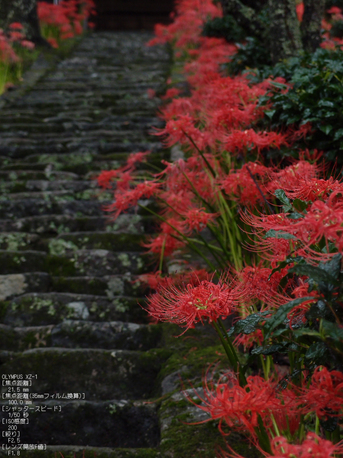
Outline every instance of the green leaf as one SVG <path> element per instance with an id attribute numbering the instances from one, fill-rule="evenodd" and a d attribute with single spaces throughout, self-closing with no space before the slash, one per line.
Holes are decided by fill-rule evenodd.
<path id="1" fill-rule="evenodd" d="M 265 115 L 270 119 L 272 119 L 274 114 L 275 114 L 276 110 L 268 110 L 270 111 L 265 111 Z"/>
<path id="2" fill-rule="evenodd" d="M 326 337 L 335 341 L 341 343 L 343 342 L 343 327 L 336 323 L 325 320 L 322 320 L 322 328 L 324 333 Z"/>
<path id="3" fill-rule="evenodd" d="M 268 238 L 287 239 L 292 239 L 297 240 L 297 238 L 293 235 L 286 232 L 281 231 L 277 231 L 273 229 L 270 229 L 266 234 L 264 238 Z"/>
<path id="4" fill-rule="evenodd" d="M 306 360 L 314 360 L 317 365 L 324 363 L 323 359 L 327 354 L 328 353 L 328 349 L 325 343 L 323 342 L 316 342 L 311 345 L 307 351 L 304 356 Z"/>
<path id="5" fill-rule="evenodd" d="M 304 218 L 304 215 L 297 212 L 292 212 L 287 215 L 288 220 L 289 219 L 299 219 Z"/>
<path id="6" fill-rule="evenodd" d="M 276 272 L 278 272 L 280 271 L 290 263 L 299 262 L 303 260 L 303 258 L 299 256 L 295 256 L 297 257 L 290 257 L 286 259 L 286 260 L 279 263 L 278 267 L 274 268 L 268 278 L 270 281 L 271 276 Z"/>
<path id="7" fill-rule="evenodd" d="M 336 279 L 330 274 L 323 269 L 318 267 L 306 264 L 305 265 L 301 264 L 301 265 L 298 264 L 290 269 L 288 273 L 294 273 L 298 275 L 305 275 L 317 282 L 325 282 L 333 284 L 336 284 Z"/>
<path id="8" fill-rule="evenodd" d="M 320 318 L 324 318 L 331 315 L 330 314 L 329 310 L 327 307 L 324 301 L 320 300 L 316 303 L 312 305 L 310 309 L 306 314 L 306 318 L 309 320 L 317 319 Z"/>
<path id="9" fill-rule="evenodd" d="M 274 353 L 279 352 L 285 348 L 285 344 L 275 344 L 273 345 L 272 345 L 264 347 L 263 346 L 255 348 L 251 351 L 251 354 L 258 355 L 262 354 L 265 355 L 270 355 Z"/>
<path id="10" fill-rule="evenodd" d="M 286 196 L 285 191 L 281 189 L 277 189 L 274 193 L 274 194 L 283 204 L 287 206 L 290 205 L 290 201 L 288 197 Z"/>
<path id="11" fill-rule="evenodd" d="M 318 106 L 321 107 L 326 107 L 333 108 L 335 106 L 333 102 L 326 100 L 321 100 L 318 102 Z"/>
<path id="12" fill-rule="evenodd" d="M 322 125 L 324 126 L 320 126 L 319 129 L 327 135 L 330 133 L 333 127 L 332 125 Z"/>
<path id="13" fill-rule="evenodd" d="M 293 334 L 297 337 L 299 337 L 305 335 L 321 338 L 321 334 L 319 332 L 309 328 L 303 328 L 295 330 L 294 329 Z"/>
<path id="14" fill-rule="evenodd" d="M 274 86 L 279 89 L 286 89 L 290 87 L 288 85 L 273 81 L 268 82 L 273 86 Z"/>
<path id="15" fill-rule="evenodd" d="M 334 140 L 337 140 L 343 137 L 343 128 L 341 128 L 337 130 L 334 135 Z"/>
<path id="16" fill-rule="evenodd" d="M 340 254 L 336 254 L 331 260 L 325 263 L 320 263 L 319 265 L 320 269 L 324 270 L 325 271 L 329 274 L 336 280 L 338 280 L 340 273 L 341 269 L 341 265 L 342 255 Z"/>
<path id="17" fill-rule="evenodd" d="M 306 210 L 309 204 L 308 202 L 301 200 L 297 198 L 293 202 L 293 207 L 297 210 L 302 212 L 302 211 Z"/>
<path id="18" fill-rule="evenodd" d="M 287 318 L 288 313 L 296 306 L 312 298 L 313 297 L 305 297 L 301 298 L 298 298 L 280 306 L 276 313 L 272 317 L 268 319 L 264 326 L 264 330 L 266 331 L 265 337 L 264 335 L 265 340 L 269 338 L 273 330 L 283 323 Z"/>
<path id="19" fill-rule="evenodd" d="M 235 324 L 231 329 L 228 334 L 230 335 L 242 333 L 245 334 L 249 334 L 253 332 L 257 329 L 259 323 L 264 317 L 268 312 L 264 312 L 262 313 L 258 313 L 252 314 L 245 318 L 235 323 Z"/>

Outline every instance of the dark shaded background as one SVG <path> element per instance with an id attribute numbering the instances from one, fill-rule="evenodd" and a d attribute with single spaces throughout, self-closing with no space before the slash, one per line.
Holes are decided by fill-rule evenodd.
<path id="1" fill-rule="evenodd" d="M 161 23 L 166 24 L 170 22 L 169 16 L 174 6 L 174 0 L 95 0 L 97 10 L 98 14 L 95 20 L 97 30 L 137 30 L 144 29 L 146 30 L 153 29 L 155 23 Z"/>

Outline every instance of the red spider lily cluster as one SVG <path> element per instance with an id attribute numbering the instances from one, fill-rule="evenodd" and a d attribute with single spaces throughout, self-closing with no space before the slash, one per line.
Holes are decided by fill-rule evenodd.
<path id="1" fill-rule="evenodd" d="M 20 59 L 13 46 L 18 45 L 24 48 L 29 49 L 33 49 L 35 44 L 25 38 L 25 34 L 23 32 L 23 28 L 22 24 L 18 23 L 13 23 L 9 25 L 9 29 L 8 33 L 4 33 L 4 31 L 0 28 L 0 63 L 7 64 L 13 63 L 17 63 Z"/>
<path id="2" fill-rule="evenodd" d="M 17 80 L 21 80 L 21 69 L 23 56 L 32 51 L 35 47 L 34 43 L 26 39 L 24 31 L 24 28 L 21 23 L 15 22 L 9 25 L 7 32 L 0 29 L 0 94 L 7 88 L 13 85 L 12 79 Z"/>
<path id="3" fill-rule="evenodd" d="M 231 371 L 204 384 L 199 408 L 208 414 L 208 420 L 219 420 L 219 429 L 225 435 L 233 429 L 243 433 L 268 457 L 327 457 L 342 453 L 343 445 L 339 443 L 343 411 L 343 378 L 341 362 L 343 351 L 343 304 L 340 280 L 343 249 L 343 185 L 341 180 L 329 174 L 321 151 L 295 150 L 299 140 L 305 141 L 312 128 L 310 123 L 297 128 L 286 126 L 278 131 L 261 129 L 266 108 L 259 105 L 259 97 L 268 94 L 273 84 L 282 83 L 287 91 L 288 82 L 272 76 L 254 85 L 246 75 L 228 76 L 221 72 L 221 64 L 230 60 L 237 47 L 221 39 L 201 36 L 204 21 L 221 15 L 220 9 L 209 0 L 179 0 L 172 25 L 156 27 L 156 37 L 149 44 L 172 42 L 177 56 L 184 61 L 184 74 L 190 93 L 186 95 L 171 85 L 163 98 L 166 102 L 160 112 L 166 126 L 154 132 L 166 145 L 183 151 L 183 158 L 170 162 L 162 161 L 162 170 L 157 173 L 149 172 L 148 151 L 130 154 L 126 165 L 116 170 L 101 172 L 97 182 L 103 189 L 113 190 L 114 200 L 106 209 L 114 218 L 131 208 L 143 206 L 160 220 L 155 234 L 144 245 L 157 259 L 155 272 L 141 277 L 156 292 L 150 296 L 145 308 L 154 322 L 170 322 L 181 326 L 185 332 L 197 324 L 211 323 L 218 333 L 231 366 Z M 260 371 L 252 374 L 241 366 L 237 352 L 241 350 L 260 358 Z M 287 355 L 288 376 L 272 359 L 273 350 Z M 285 148 L 293 153 L 279 164 L 272 163 L 269 154 Z M 167 276 L 169 259 L 181 266 L 180 273 Z M 184 252 L 195 252 L 197 264 L 186 264 Z M 334 354 L 332 365 L 323 363 L 323 356 L 328 349 Z M 328 11 L 331 25 L 341 13 L 336 8 Z M 146 200 L 154 200 L 160 207 L 159 213 L 147 206 Z M 222 320 L 230 316 L 234 323 L 228 333 Z M 331 423 L 330 441 L 322 437 Z M 232 451 L 219 453 L 222 457 L 238 455 Z M 302 16 L 302 4 L 296 9 L 300 21 Z M 325 47 L 329 39 L 324 35 Z"/>
<path id="4" fill-rule="evenodd" d="M 93 0 L 70 0 L 66 1 L 62 1 L 57 5 L 44 2 L 37 2 L 38 15 L 43 35 L 46 39 L 54 48 L 58 48 L 61 41 L 72 38 L 83 33 L 84 25 L 90 15 L 95 15 L 95 5 Z M 94 23 L 88 23 L 88 27 L 93 27 Z"/>

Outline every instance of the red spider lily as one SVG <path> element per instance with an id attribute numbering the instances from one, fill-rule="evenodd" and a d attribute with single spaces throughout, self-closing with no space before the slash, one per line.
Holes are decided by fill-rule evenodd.
<path id="1" fill-rule="evenodd" d="M 235 200 L 236 200 L 242 205 L 250 207 L 259 202 L 260 203 L 264 201 L 264 196 L 259 192 L 258 185 L 263 193 L 264 185 L 267 180 L 271 169 L 268 168 L 256 162 L 249 162 L 240 169 L 234 169 L 223 179 L 219 181 L 219 184 L 226 194 L 230 196 Z"/>
<path id="2" fill-rule="evenodd" d="M 2 30 L 0 30 L 0 62 L 7 64 L 11 63 L 15 63 L 20 61 L 20 59 L 15 52 L 12 47 L 10 41 L 6 35 L 4 34 Z"/>
<path id="3" fill-rule="evenodd" d="M 24 28 L 24 27 L 21 23 L 17 22 L 13 22 L 15 23 L 11 23 L 9 26 L 10 30 L 11 29 L 23 30 Z"/>
<path id="4" fill-rule="evenodd" d="M 299 178 L 298 183 L 289 188 L 289 184 L 283 187 L 283 189 L 288 197 L 292 199 L 296 199 L 297 198 L 306 201 L 314 201 L 318 199 L 326 199 L 333 191 L 340 192 L 343 196 L 343 184 L 331 177 L 327 180 L 315 178 L 305 179 L 307 178 Z"/>
<path id="5" fill-rule="evenodd" d="M 100 187 L 104 189 L 108 189 L 112 188 L 113 182 L 113 180 L 117 179 L 120 173 L 120 170 L 111 170 L 109 171 L 102 171 L 97 177 L 97 182 Z"/>
<path id="6" fill-rule="evenodd" d="M 177 286 L 171 285 L 167 287 L 159 287 L 157 293 L 153 295 L 149 298 L 147 311 L 151 317 L 159 321 L 164 321 L 177 324 L 186 328 L 184 332 L 190 328 L 194 328 L 195 323 L 207 321 L 210 323 L 216 321 L 220 318 L 226 318 L 235 311 L 242 290 L 231 280 L 227 277 L 220 280 L 217 284 L 213 283 L 213 275 L 208 275 L 208 280 L 193 279 L 187 284 Z"/>
<path id="7" fill-rule="evenodd" d="M 139 183 L 134 189 L 118 189 L 115 193 L 115 201 L 104 209 L 109 212 L 115 212 L 112 218 L 116 219 L 122 212 L 124 212 L 131 207 L 137 205 L 138 201 L 144 197 L 148 198 L 152 197 L 161 186 L 161 184 L 157 182 L 153 181 L 144 181 L 143 183 Z"/>
<path id="8" fill-rule="evenodd" d="M 343 373 L 338 371 L 330 371 L 325 367 L 321 366 L 316 368 L 312 376 L 309 388 L 305 390 L 302 396 L 303 408 L 306 413 L 312 411 L 314 411 L 319 418 L 326 418 L 332 416 L 340 416 L 343 412 Z"/>
<path id="9" fill-rule="evenodd" d="M 302 20 L 304 12 L 304 4 L 305 3 L 301 2 L 300 3 L 296 5 L 296 11 L 299 22 L 302 22 Z"/>
<path id="10" fill-rule="evenodd" d="M 159 286 L 167 287 L 169 285 L 180 285 L 184 283 L 187 283 L 198 280 L 199 281 L 206 280 L 208 277 L 208 273 L 203 269 L 196 269 L 198 270 L 185 271 L 181 271 L 171 275 L 167 277 L 162 277 L 160 271 L 152 273 L 139 275 L 134 282 L 135 283 L 138 281 L 148 285 L 149 288 L 152 289 L 157 290 Z"/>
<path id="11" fill-rule="evenodd" d="M 256 433 L 255 429 L 259 427 L 258 417 L 260 416 L 266 428 L 272 427 L 271 415 L 283 408 L 287 408 L 277 396 L 277 383 L 270 380 L 266 380 L 259 376 L 249 376 L 245 387 L 240 386 L 236 377 L 233 373 L 226 373 L 216 382 L 212 379 L 209 383 L 206 378 L 203 383 L 204 398 L 198 396 L 202 403 L 195 406 L 209 414 L 210 418 L 204 422 L 212 420 L 219 420 L 219 429 L 224 436 L 223 423 L 227 424 L 232 429 L 241 432 L 248 433 L 256 440 Z M 188 401 L 194 402 L 188 397 Z"/>
<path id="12" fill-rule="evenodd" d="M 242 271 L 237 273 L 237 275 L 243 286 L 245 292 L 241 299 L 242 308 L 246 310 L 252 303 L 259 301 L 263 302 L 261 310 L 269 309 L 271 307 L 277 307 L 289 301 L 290 300 L 289 296 L 282 292 L 280 292 L 280 282 L 287 273 L 287 267 L 280 272 L 276 272 L 272 274 L 272 269 L 259 266 L 252 267 L 248 266 L 243 269 Z"/>
<path id="13" fill-rule="evenodd" d="M 177 239 L 169 234 L 162 233 L 154 237 L 150 237 L 149 241 L 143 244 L 144 247 L 148 248 L 148 253 L 153 253 L 161 256 L 162 254 L 167 257 L 173 254 L 178 250 L 185 247 L 185 242 Z"/>
<path id="14" fill-rule="evenodd" d="M 343 443 L 342 441 L 334 445 L 331 441 L 322 438 L 318 436 L 313 432 L 309 432 L 301 444 L 291 444 L 285 437 L 279 436 L 272 439 L 271 444 L 271 453 L 267 453 L 262 450 L 259 450 L 268 458 L 329 458 L 342 455 L 343 451 Z M 221 451 L 217 456 L 219 458 L 244 458 L 229 447 L 230 448 L 230 452 Z"/>
<path id="15" fill-rule="evenodd" d="M 244 131 L 240 130 L 234 131 L 230 134 L 226 136 L 224 141 L 225 149 L 232 153 L 245 153 L 249 150 L 257 148 L 256 149 L 259 154 L 261 150 L 267 148 L 280 148 L 281 145 L 287 145 L 286 135 L 284 134 L 273 132 L 257 132 L 252 129 L 249 129 Z"/>
<path id="16" fill-rule="evenodd" d="M 213 225 L 218 214 L 214 213 L 207 213 L 204 208 L 194 208 L 190 209 L 182 215 L 185 219 L 185 224 L 189 231 L 195 230 L 199 232 L 207 226 L 211 222 Z"/>
<path id="17" fill-rule="evenodd" d="M 169 88 L 164 95 L 164 96 L 161 97 L 162 100 L 165 100 L 172 99 L 180 95 L 181 91 L 181 90 L 175 87 L 171 88 Z"/>
<path id="18" fill-rule="evenodd" d="M 260 346 L 262 345 L 263 341 L 263 335 L 262 331 L 259 329 L 249 334 L 238 334 L 234 340 L 233 343 L 237 348 L 241 346 L 243 346 L 245 352 L 249 351 L 256 343 Z"/>
<path id="19" fill-rule="evenodd" d="M 285 213 L 280 213 L 276 215 L 264 215 L 258 216 L 246 213 L 242 215 L 242 219 L 254 228 L 256 237 L 263 239 L 262 233 L 271 229 L 285 232 L 294 236 L 298 240 L 291 240 L 295 253 L 305 256 L 309 260 L 329 259 L 333 254 L 327 250 L 327 253 L 317 252 L 313 247 L 323 239 L 328 243 L 329 241 L 333 242 L 340 253 L 343 252 L 343 199 L 340 191 L 334 191 L 325 202 L 318 200 L 314 201 L 308 208 L 306 214 L 301 218 L 293 217 Z M 262 240 L 262 246 L 266 245 Z"/>
<path id="20" fill-rule="evenodd" d="M 87 19 L 90 14 L 95 14 L 95 3 L 91 0 L 64 0 L 57 5 L 44 2 L 37 2 L 37 8 L 38 16 L 40 21 L 43 34 L 51 45 L 56 48 L 59 46 L 58 40 L 65 40 L 69 38 L 73 38 L 76 35 L 80 35 L 83 31 L 82 22 Z"/>
<path id="21" fill-rule="evenodd" d="M 198 43 L 203 24 L 210 18 L 221 16 L 221 10 L 209 0 L 203 0 L 200 2 L 197 0 L 184 0 L 176 2 L 176 14 L 173 13 L 174 22 L 166 27 L 158 23 L 155 27 L 155 38 L 149 41 L 149 45 L 162 44 L 169 42 L 175 42 L 176 48 Z"/>

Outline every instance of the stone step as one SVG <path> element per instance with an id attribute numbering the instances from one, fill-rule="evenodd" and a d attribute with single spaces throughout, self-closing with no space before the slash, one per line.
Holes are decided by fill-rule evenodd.
<path id="1" fill-rule="evenodd" d="M 42 292 L 48 292 L 50 288 L 51 284 L 51 280 L 50 276 L 46 273 L 40 272 L 35 272 L 31 273 L 27 273 L 0 275 L 0 301 L 4 301 L 16 296 L 28 293 L 37 291 Z M 0 315 L 3 316 L 6 310 L 6 306 L 1 302 L 1 310 Z"/>
<path id="2" fill-rule="evenodd" d="M 161 455 L 158 450 L 150 448 L 129 449 L 125 448 L 96 447 L 64 445 L 57 446 L 47 446 L 44 452 L 44 458 L 55 458 L 58 456 L 61 458 L 137 458 L 161 458 Z M 26 450 L 20 450 L 20 456 L 24 458 L 37 458 L 37 452 L 40 456 L 42 452 L 41 450 L 32 450 L 34 451 Z M 8 451 L 0 449 L 0 457 L 8 457 Z"/>
<path id="3" fill-rule="evenodd" d="M 58 254 L 63 254 L 64 250 L 64 245 L 67 249 L 78 250 L 88 249 L 97 250 L 104 250 L 126 252 L 140 252 L 146 249 L 141 245 L 146 238 L 145 236 L 136 234 L 103 232 L 98 231 L 96 232 L 85 232 L 63 233 L 59 235 L 54 239 L 50 241 L 49 247 L 51 252 Z M 60 245 L 60 253 L 58 253 L 58 248 Z"/>
<path id="4" fill-rule="evenodd" d="M 110 170 L 117 169 L 124 164 L 117 161 L 105 160 L 101 161 L 93 161 L 90 163 L 85 162 L 80 164 L 68 164 L 58 162 L 45 164 L 41 163 L 24 163 L 26 162 L 13 163 L 2 166 L 2 170 L 10 172 L 31 169 L 31 171 L 41 171 L 46 172 L 47 167 L 49 169 L 49 173 L 56 171 L 71 172 L 81 176 L 88 174 L 96 176 L 103 170 Z M 149 164 L 141 164 L 140 169 L 146 169 L 151 170 L 150 161 Z M 160 158 L 156 163 L 160 166 Z"/>
<path id="5" fill-rule="evenodd" d="M 127 251 L 116 252 L 103 249 L 74 249 L 75 247 L 71 241 L 60 239 L 60 242 L 55 241 L 51 243 L 51 251 L 64 254 L 47 255 L 45 252 L 29 250 L 23 251 L 14 251 L 0 250 L 0 275 L 30 272 L 46 272 L 55 276 L 78 276 L 82 275 L 91 276 L 97 275 L 100 276 L 122 274 L 128 272 L 138 275 L 147 272 L 145 261 L 139 252 L 125 252 Z M 121 240 L 120 234 L 117 239 Z M 120 248 L 125 249 L 125 245 Z M 129 235 L 127 239 L 129 242 Z"/>
<path id="6" fill-rule="evenodd" d="M 35 200 L 42 200 L 44 204 L 50 204 L 68 201 L 78 201 L 82 200 L 84 201 L 95 200 L 99 201 L 109 200 L 113 198 L 113 193 L 101 191 L 99 188 L 93 188 L 95 187 L 81 191 L 75 192 L 67 190 L 57 191 L 43 191 L 33 192 L 35 191 L 18 192 L 11 194 L 5 194 L 2 196 L 0 196 L 0 201 L 12 201 Z"/>
<path id="7" fill-rule="evenodd" d="M 50 255 L 45 257 L 45 268 L 51 275 L 60 276 L 100 276 L 123 274 L 129 272 L 134 275 L 137 275 L 148 272 L 146 261 L 139 252 L 113 252 L 108 250 L 96 249 L 83 249 L 70 252 L 66 252 L 62 255 Z M 42 262 L 40 259 L 37 263 Z"/>
<path id="8" fill-rule="evenodd" d="M 145 239 L 142 226 L 140 235 L 136 229 L 135 233 L 130 234 L 126 231 L 123 233 L 115 233 L 106 231 L 90 232 L 86 232 L 62 233 L 56 237 L 51 239 L 39 237 L 37 234 L 21 232 L 0 232 L 0 258 L 2 251 L 12 251 L 16 252 L 21 251 L 25 252 L 30 251 L 46 251 L 53 255 L 61 255 L 68 251 L 74 251 L 80 249 L 103 249 L 113 251 L 144 251 L 142 243 Z M 18 252 L 14 256 L 18 256 Z"/>
<path id="9" fill-rule="evenodd" d="M 125 232 L 129 234 L 146 233 L 152 233 L 155 229 L 155 222 L 151 216 L 143 216 L 136 214 L 122 214 L 114 221 L 107 217 L 103 214 L 100 216 L 86 216 L 58 215 L 49 215 L 35 216 L 23 218 L 18 218 L 11 220 L 6 219 L 0 220 L 0 231 L 7 232 L 22 232 L 52 235 L 68 232 L 88 232 L 92 231 L 121 232 Z"/>
<path id="10" fill-rule="evenodd" d="M 151 131 L 152 127 L 151 123 L 141 122 L 131 122 L 127 121 L 123 123 L 105 122 L 104 121 L 96 122 L 72 120 L 55 123 L 14 123 L 3 123 L 0 128 L 3 138 L 10 138 L 15 136 L 17 131 L 29 133 L 34 139 L 37 134 L 41 135 L 46 134 L 49 138 L 53 138 L 57 133 L 66 134 L 73 131 L 76 135 L 85 131 L 91 135 L 94 131 L 99 132 L 104 132 L 108 135 L 115 136 L 124 136 L 127 132 L 131 137 L 133 132 L 135 133 L 134 138 L 139 135 L 143 137 L 146 133 Z M 156 121 L 157 125 L 161 126 L 164 123 Z"/>
<path id="11" fill-rule="evenodd" d="M 33 404 L 28 406 L 29 424 L 20 426 L 21 443 L 40 443 L 52 445 L 59 445 L 64 444 L 80 446 L 86 444 L 91 447 L 123 447 L 127 448 L 154 447 L 159 446 L 160 434 L 158 420 L 155 406 L 145 404 L 139 401 L 133 402 L 113 399 L 101 402 L 97 402 L 85 400 L 74 400 L 63 402 L 57 400 L 37 401 L 32 400 Z M 0 411 L 0 420 L 8 419 L 8 414 Z M 23 418 L 21 412 L 19 417 Z"/>
<path id="12" fill-rule="evenodd" d="M 5 297 L 0 304 L 0 320 L 3 324 L 14 327 L 50 326 L 59 324 L 66 320 L 89 320 L 93 322 L 118 321 L 126 321 L 141 324 L 147 323 L 148 315 L 139 304 L 144 305 L 145 301 L 143 297 L 124 296 L 125 289 L 142 295 L 142 287 L 134 288 L 127 278 L 113 277 L 106 283 L 101 295 L 85 294 L 85 287 L 82 293 L 50 292 L 33 292 L 20 295 L 11 299 Z"/>
<path id="13" fill-rule="evenodd" d="M 14 251 L 0 250 L 0 275 L 21 273 L 30 272 L 46 272 L 47 261 L 47 257 L 46 253 L 37 251 L 30 250 L 22 251 Z"/>
<path id="14" fill-rule="evenodd" d="M 129 112 L 121 115 L 112 114 L 111 108 L 104 110 L 91 110 L 87 107 L 76 107 L 72 110 L 59 110 L 56 114 L 56 110 L 49 108 L 42 107 L 42 109 L 38 112 L 34 111 L 29 106 L 21 108 L 20 112 L 15 112 L 10 108 L 7 109 L 5 105 L 1 110 L 0 116 L 4 121 L 9 120 L 14 123 L 23 121 L 30 122 L 36 122 L 40 120 L 42 122 L 60 122 L 61 120 L 72 121 L 76 119 L 91 121 L 101 120 L 107 117 L 111 116 L 111 119 L 129 120 L 133 119 L 144 120 L 151 118 L 154 113 L 150 110 L 142 108 L 142 110 L 135 111 L 135 110 Z"/>
<path id="15" fill-rule="evenodd" d="M 69 201 L 55 202 L 48 202 L 43 199 L 21 199 L 23 200 L 18 200 L 6 202 L 7 203 L 0 202 L 0 218 L 3 219 L 14 218 L 12 219 L 23 218 L 32 216 L 53 215 L 57 215 L 59 214 L 73 216 L 98 216 L 102 217 L 104 213 L 103 206 L 111 203 L 109 202 L 102 202 L 90 200 Z"/>
<path id="16" fill-rule="evenodd" d="M 77 174 L 69 172 L 53 171 L 48 170 L 43 172 L 44 171 L 30 170 L 20 170 L 16 171 L 5 171 L 7 172 L 0 171 L 0 180 L 11 181 L 13 182 L 19 180 L 21 181 L 26 180 L 47 180 L 51 181 L 60 180 L 64 181 L 67 180 L 78 180 L 79 176 Z"/>
<path id="17" fill-rule="evenodd" d="M 20 232 L 0 232 L 0 250 L 20 251 L 23 250 L 37 250 L 37 248 L 40 244 L 40 237 L 36 234 Z"/>
<path id="18" fill-rule="evenodd" d="M 127 137 L 120 139 L 106 138 L 100 139 L 96 136 L 91 139 L 85 138 L 82 140 L 76 138 L 72 141 L 63 143 L 51 142 L 44 144 L 38 140 L 32 144 L 24 143 L 19 144 L 14 140 L 4 140 L 0 146 L 0 155 L 5 157 L 16 158 L 24 158 L 33 154 L 60 153 L 68 153 L 72 152 L 81 153 L 87 152 L 90 150 L 95 153 L 103 153 L 132 152 L 152 150 L 154 151 L 162 149 L 162 144 L 157 141 L 153 136 L 147 136 L 145 140 L 141 138 L 137 141 L 133 141 Z M 122 112 L 119 107 L 118 112 Z"/>
<path id="19" fill-rule="evenodd" d="M 161 326 L 151 326 L 127 322 L 113 321 L 97 322 L 74 320 L 68 319 L 56 325 L 35 326 L 27 327 L 13 327 L 0 324 L 0 350 L 20 352 L 35 348 L 55 347 L 72 348 L 88 348 L 133 350 L 145 351 L 158 346 L 161 338 Z"/>
<path id="20" fill-rule="evenodd" d="M 159 394 L 159 389 L 157 381 L 157 377 L 163 363 L 170 355 L 169 350 L 155 349 L 144 352 L 123 350 L 81 349 L 51 348 L 38 348 L 19 353 L 9 354 L 6 361 L 0 366 L 0 374 L 35 374 L 37 378 L 33 381 L 33 387 L 36 393 L 64 393 L 71 392 L 84 393 L 84 399 L 91 401 L 118 399 L 132 400 L 147 399 Z M 6 392 L 6 387 L 1 386 L 2 393 Z"/>
<path id="21" fill-rule="evenodd" d="M 51 191 L 66 191 L 80 192 L 89 190 L 97 187 L 95 180 L 72 181 L 70 180 L 55 180 L 51 181 L 42 179 L 43 180 L 23 180 L 9 181 L 1 183 L 0 188 L 3 193 L 8 193 L 10 194 L 30 191 L 28 192 L 37 192 L 42 191 L 46 192 Z M 45 163 L 44 167 L 48 166 Z"/>

